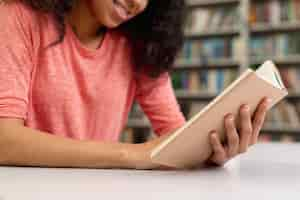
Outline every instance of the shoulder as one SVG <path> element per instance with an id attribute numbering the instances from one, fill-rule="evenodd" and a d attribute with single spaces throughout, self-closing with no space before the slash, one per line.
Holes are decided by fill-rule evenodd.
<path id="1" fill-rule="evenodd" d="M 13 26 L 22 29 L 23 31 L 27 31 L 31 29 L 36 29 L 41 22 L 45 17 L 39 12 L 34 10 L 30 7 L 21 2 L 21 0 L 4 0 L 4 2 L 0 3 L 0 25 Z"/>
<path id="2" fill-rule="evenodd" d="M 12 1 L 7 0 L 9 1 L 2 1 L 0 4 L 0 14 L 1 18 L 8 19 L 18 19 L 24 21 L 30 19 L 34 19 L 36 14 L 37 13 L 20 1 Z"/>
<path id="3" fill-rule="evenodd" d="M 112 29 L 110 30 L 109 31 L 109 32 L 111 39 L 113 42 L 114 43 L 119 47 L 125 49 L 123 50 L 131 51 L 133 46 L 132 43 L 132 42 L 129 38 L 127 34 L 123 31 L 116 29 Z"/>
<path id="4" fill-rule="evenodd" d="M 56 31 L 55 31 L 53 18 L 48 14 L 42 13 L 41 11 L 37 11 L 32 8 L 24 3 L 22 3 L 22 0 L 4 0 L 5 3 L 0 3 L 0 26 L 6 28 L 0 29 L 0 37 L 7 37 L 13 40 L 19 40 L 25 42 L 36 50 L 37 50 L 46 43 L 50 43 L 46 39 L 50 38 L 51 39 L 56 36 Z M 45 41 L 44 44 L 42 39 L 46 40 Z M 49 37 L 53 35 L 53 37 Z"/>

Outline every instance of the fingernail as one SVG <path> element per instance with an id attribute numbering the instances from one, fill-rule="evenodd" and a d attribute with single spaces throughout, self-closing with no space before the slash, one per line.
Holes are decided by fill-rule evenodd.
<path id="1" fill-rule="evenodd" d="M 216 137 L 216 131 L 214 130 L 209 133 L 214 137 L 215 135 Z"/>
<path id="2" fill-rule="evenodd" d="M 272 99 L 271 98 L 267 98 L 265 104 L 265 106 L 269 107 L 270 106 L 271 106 Z"/>
<path id="3" fill-rule="evenodd" d="M 247 111 L 250 109 L 249 104 L 248 106 L 247 104 L 243 106 L 243 108 L 246 112 Z"/>
<path id="4" fill-rule="evenodd" d="M 228 114 L 224 117 L 229 120 L 233 120 L 233 114 Z"/>
<path id="5" fill-rule="evenodd" d="M 273 101 L 272 100 L 271 98 L 267 98 L 266 102 L 269 104 Z"/>

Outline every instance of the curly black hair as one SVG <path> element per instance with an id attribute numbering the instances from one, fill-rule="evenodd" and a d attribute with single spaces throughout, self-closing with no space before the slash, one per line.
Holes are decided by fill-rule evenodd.
<path id="1" fill-rule="evenodd" d="M 147 66 L 149 70 L 146 72 L 152 77 L 158 77 L 162 72 L 171 71 L 177 55 L 183 44 L 183 30 L 186 14 L 186 6 L 184 0 L 150 0 L 148 6 L 144 12 L 119 27 L 119 29 L 123 29 L 133 46 L 133 54 L 136 67 L 137 70 L 143 69 L 139 66 Z M 65 30 L 64 18 L 72 8 L 76 0 L 20 0 L 36 10 L 49 13 L 53 15 L 57 22 L 57 28 L 60 34 L 59 38 L 55 44 L 59 43 L 64 40 Z"/>

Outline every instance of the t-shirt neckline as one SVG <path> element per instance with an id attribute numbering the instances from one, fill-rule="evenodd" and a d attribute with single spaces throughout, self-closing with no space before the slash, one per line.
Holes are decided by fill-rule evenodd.
<path id="1" fill-rule="evenodd" d="M 109 38 L 109 30 L 105 31 L 102 42 L 101 43 L 97 49 L 91 49 L 83 45 L 74 32 L 70 24 L 66 23 L 66 37 L 70 37 L 71 41 L 73 42 L 76 48 L 80 53 L 82 56 L 87 57 L 99 57 L 104 55 L 107 51 L 107 45 Z"/>

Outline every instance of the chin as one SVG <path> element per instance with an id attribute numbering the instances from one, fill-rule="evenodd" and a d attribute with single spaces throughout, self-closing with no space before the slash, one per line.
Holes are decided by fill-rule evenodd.
<path id="1" fill-rule="evenodd" d="M 108 23 L 104 25 L 105 27 L 111 29 L 116 28 L 121 25 L 118 23 Z"/>
<path id="2" fill-rule="evenodd" d="M 108 20 L 104 23 L 102 23 L 105 27 L 111 29 L 116 28 L 122 24 L 119 22 L 117 22 L 113 20 Z"/>
<path id="3" fill-rule="evenodd" d="M 116 28 L 120 26 L 120 24 L 105 24 L 104 27 L 106 27 L 108 29 L 112 29 Z"/>

